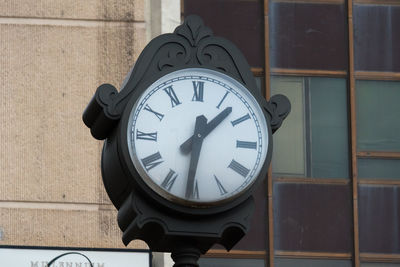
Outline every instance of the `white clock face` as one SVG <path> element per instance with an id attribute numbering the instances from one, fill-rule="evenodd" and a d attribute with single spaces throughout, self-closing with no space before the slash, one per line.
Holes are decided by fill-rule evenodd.
<path id="1" fill-rule="evenodd" d="M 132 109 L 129 119 L 127 132 L 129 151 L 133 164 L 148 186 L 166 199 L 186 205 L 212 205 L 227 201 L 239 196 L 251 186 L 257 177 L 265 161 L 269 143 L 267 125 L 262 111 L 257 102 L 250 92 L 233 78 L 212 70 L 196 68 L 190 68 L 173 72 L 159 79 L 144 91 Z"/>

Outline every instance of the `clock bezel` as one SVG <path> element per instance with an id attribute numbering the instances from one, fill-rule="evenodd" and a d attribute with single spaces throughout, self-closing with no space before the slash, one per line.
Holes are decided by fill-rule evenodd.
<path id="1" fill-rule="evenodd" d="M 128 177 L 133 177 L 134 189 L 138 188 L 146 196 L 150 199 L 170 209 L 180 212 L 192 214 L 210 214 L 220 212 L 231 208 L 238 205 L 248 198 L 266 174 L 271 159 L 272 145 L 272 134 L 268 115 L 262 107 L 261 94 L 257 94 L 254 90 L 250 89 L 244 84 L 221 70 L 215 69 L 209 67 L 205 68 L 198 65 L 193 65 L 180 68 L 172 68 L 167 71 L 160 73 L 147 81 L 140 84 L 135 89 L 123 112 L 118 129 L 119 133 L 118 150 L 125 173 L 129 173 Z M 131 112 L 135 107 L 143 94 L 152 84 L 166 75 L 178 71 L 186 69 L 201 69 L 214 71 L 221 74 L 229 77 L 243 86 L 253 96 L 260 108 L 264 116 L 265 122 L 267 129 L 268 146 L 265 159 L 261 166 L 258 176 L 254 178 L 250 185 L 240 192 L 230 197 L 220 200 L 208 202 L 194 202 L 180 198 L 168 193 L 163 189 L 158 190 L 159 186 L 155 183 L 151 179 L 144 170 L 136 169 L 135 165 L 132 161 L 129 150 L 128 143 L 128 130 Z M 149 179 L 154 186 L 149 185 L 144 179 Z"/>

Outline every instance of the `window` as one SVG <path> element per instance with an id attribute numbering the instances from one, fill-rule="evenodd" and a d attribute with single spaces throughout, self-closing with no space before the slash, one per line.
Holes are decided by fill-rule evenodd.
<path id="1" fill-rule="evenodd" d="M 264 226 L 266 233 L 261 243 L 254 242 L 258 234 L 252 236 L 239 246 L 240 251 L 251 250 L 253 254 L 264 253 L 266 266 L 284 267 L 291 266 L 353 266 L 357 267 L 398 266 L 400 259 L 400 103 L 400 2 L 395 0 L 212 0 L 202 1 L 184 0 L 185 12 L 196 13 L 202 16 L 210 27 L 216 27 L 215 34 L 224 36 L 236 43 L 248 59 L 259 84 L 267 98 L 278 93 L 286 95 L 291 101 L 292 110 L 282 127 L 273 136 L 274 147 L 271 170 L 258 197 L 264 201 L 265 211 L 256 217 L 258 231 Z M 244 258 L 236 252 L 223 254 L 228 258 Z M 248 249 L 251 244 L 258 244 L 256 249 Z"/>
<path id="2" fill-rule="evenodd" d="M 373 267 L 377 266 L 388 267 L 399 266 L 400 258 L 400 206 L 399 192 L 400 188 L 400 106 L 397 101 L 400 97 L 400 54 L 397 48 L 400 44 L 399 32 L 400 28 L 400 7 L 397 2 L 375 1 L 366 5 L 360 0 L 354 6 L 355 96 L 357 157 L 358 195 L 358 209 L 359 247 L 362 267 Z"/>
<path id="3" fill-rule="evenodd" d="M 400 82 L 388 81 L 371 81 L 359 80 L 356 84 L 356 96 L 357 118 L 357 147 L 358 151 L 400 151 L 400 107 L 399 103 L 400 95 Z"/>
<path id="4" fill-rule="evenodd" d="M 332 260 L 310 259 L 295 259 L 297 258 L 289 259 L 277 258 L 275 261 L 275 267 L 322 267 L 320 266 L 329 267 L 351 267 L 352 265 L 350 260 Z"/>
<path id="5" fill-rule="evenodd" d="M 273 136 L 274 146 L 273 163 L 272 167 L 274 176 L 295 177 L 332 178 L 349 178 L 348 138 L 347 103 L 347 89 L 346 80 L 341 78 L 299 77 L 271 77 L 272 94 L 284 94 L 289 98 L 292 106 L 291 114 L 285 122 L 282 129 Z"/>
<path id="6" fill-rule="evenodd" d="M 273 207 L 274 227 L 270 234 L 274 244 L 273 249 L 274 259 L 269 259 L 274 266 L 381 266 L 371 262 L 389 262 L 387 266 L 397 266 L 400 261 L 400 202 L 398 198 L 400 187 L 400 97 L 400 50 L 395 48 L 400 46 L 400 2 L 395 1 L 355 0 L 302 0 L 269 0 L 269 22 L 270 84 L 267 88 L 267 95 L 284 94 L 291 100 L 292 111 L 281 129 L 273 136 L 274 150 L 271 175 L 269 184 L 273 186 L 269 208 Z"/>
<path id="7" fill-rule="evenodd" d="M 245 259 L 241 258 L 237 259 L 227 258 L 200 258 L 199 263 L 200 267 L 241 267 L 245 266 L 258 267 L 264 267 L 266 262 L 262 259 Z"/>

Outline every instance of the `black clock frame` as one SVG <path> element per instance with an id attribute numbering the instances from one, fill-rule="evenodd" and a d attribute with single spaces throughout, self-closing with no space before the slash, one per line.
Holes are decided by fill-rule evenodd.
<path id="1" fill-rule="evenodd" d="M 138 86 L 136 89 L 137 94 L 133 94 L 126 106 L 126 112 L 124 112 L 120 121 L 120 128 L 116 133 L 120 136 L 116 138 L 118 145 L 118 151 L 121 158 L 125 160 L 120 160 L 121 166 L 108 166 L 111 168 L 103 168 L 104 177 L 113 179 L 112 183 L 115 183 L 114 175 L 111 173 L 107 174 L 107 170 L 112 170 L 113 173 L 116 167 L 125 170 L 134 178 L 135 188 L 139 187 L 145 194 L 143 195 L 152 199 L 155 204 L 161 204 L 172 211 L 195 215 L 208 215 L 222 212 L 236 206 L 249 197 L 262 179 L 259 179 L 259 177 L 265 177 L 271 159 L 272 149 L 272 134 L 268 120 L 266 123 L 268 132 L 268 148 L 267 155 L 258 177 L 253 184 L 244 192 L 232 199 L 222 201 L 222 202 L 214 205 L 212 204 L 208 206 L 200 205 L 196 205 L 190 206 L 182 204 L 182 201 L 175 202 L 168 200 L 161 196 L 152 189 L 149 186 L 139 174 L 132 162 L 128 147 L 128 139 L 127 132 L 130 113 L 139 98 L 142 94 L 150 85 L 144 82 L 143 86 Z M 199 66 L 193 65 L 189 65 L 182 69 L 199 68 Z M 168 73 L 170 73 L 183 68 L 175 69 L 172 67 Z M 265 110 L 262 109 L 266 118 Z M 155 81 L 148 81 L 151 84 Z M 256 98 L 257 102 L 260 103 L 258 99 Z M 162 74 L 161 77 L 165 75 L 166 74 Z"/>
<path id="2" fill-rule="evenodd" d="M 249 225 L 249 218 L 254 207 L 252 193 L 266 175 L 272 154 L 272 133 L 278 129 L 290 111 L 290 104 L 287 98 L 281 95 L 274 96 L 267 102 L 258 90 L 253 75 L 245 58 L 236 46 L 226 39 L 213 36 L 212 31 L 204 25 L 199 16 L 190 16 L 171 34 L 161 35 L 152 40 L 143 50 L 134 67 L 128 75 L 119 94 L 114 86 L 107 84 L 100 85 L 83 114 L 83 121 L 91 130 L 93 137 L 100 140 L 105 139 L 102 155 L 101 167 L 104 185 L 113 204 L 118 210 L 118 220 L 120 227 L 124 232 L 123 240 L 126 244 L 136 237 L 145 240 L 153 250 L 164 251 L 171 251 L 171 243 L 178 244 L 185 240 L 195 240 L 196 246 L 203 254 L 214 242 L 219 242 L 229 249 L 247 232 Z M 205 207 L 190 207 L 171 202 L 157 194 L 141 179 L 130 158 L 127 141 L 127 129 L 130 112 L 139 97 L 152 83 L 169 73 L 186 68 L 205 68 L 226 74 L 245 86 L 261 106 L 267 122 L 269 143 L 267 156 L 259 175 L 247 191 L 232 201 L 215 206 Z M 160 241 L 155 241 L 154 233 L 158 233 L 164 238 Z"/>

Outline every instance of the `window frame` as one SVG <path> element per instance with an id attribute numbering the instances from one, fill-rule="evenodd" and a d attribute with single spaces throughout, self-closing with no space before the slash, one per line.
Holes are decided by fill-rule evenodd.
<path id="1" fill-rule="evenodd" d="M 348 87 L 349 155 L 350 179 L 329 179 L 285 177 L 273 178 L 271 167 L 268 172 L 267 187 L 268 242 L 266 251 L 251 251 L 233 250 L 228 253 L 224 250 L 212 249 L 204 257 L 239 258 L 264 258 L 267 266 L 274 267 L 274 258 L 342 259 L 349 259 L 353 261 L 353 266 L 360 267 L 361 262 L 391 262 L 396 263 L 400 262 L 400 254 L 390 254 L 360 253 L 359 245 L 358 186 L 367 184 L 380 185 L 400 186 L 400 181 L 389 181 L 358 178 L 358 166 L 357 162 L 358 158 L 400 159 L 400 152 L 364 151 L 357 151 L 357 140 L 356 123 L 357 119 L 356 108 L 356 80 L 400 81 L 400 73 L 396 72 L 356 71 L 354 67 L 354 53 L 355 47 L 354 32 L 353 9 L 354 5 L 391 5 L 396 6 L 400 5 L 400 0 L 282 0 L 262 0 L 264 4 L 264 54 L 265 68 L 251 68 L 255 77 L 264 77 L 264 95 L 268 100 L 271 95 L 271 76 L 329 77 L 334 78 L 346 78 Z M 304 251 L 280 251 L 274 249 L 273 200 L 273 185 L 277 182 L 333 185 L 341 184 L 351 187 L 352 196 L 353 248 L 352 253 L 319 253 Z M 269 34 L 270 16 L 270 4 L 280 2 L 304 4 L 336 4 L 345 6 L 347 27 L 348 69 L 344 70 L 295 69 L 270 68 L 270 38 Z M 181 0 L 181 13 L 183 18 L 184 0 Z"/>

